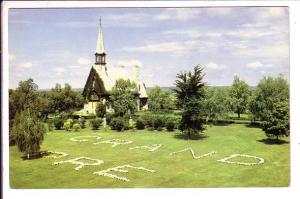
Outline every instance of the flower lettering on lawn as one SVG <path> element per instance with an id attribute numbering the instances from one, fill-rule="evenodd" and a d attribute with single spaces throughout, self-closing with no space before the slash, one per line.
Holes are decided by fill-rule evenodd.
<path id="1" fill-rule="evenodd" d="M 111 168 L 104 170 L 94 172 L 94 174 L 102 176 L 104 176 L 116 179 L 123 181 L 129 182 L 130 181 L 129 179 L 125 177 L 121 177 L 114 174 L 108 173 L 112 171 L 117 172 L 124 173 L 128 173 L 129 171 L 124 168 L 131 168 L 139 170 L 143 170 L 144 171 L 153 173 L 157 171 L 149 169 L 142 167 L 138 167 L 130 165 L 121 165 L 123 166 L 119 166 Z"/>
<path id="2" fill-rule="evenodd" d="M 123 145 L 132 143 L 132 141 L 130 140 L 123 140 L 117 139 L 113 139 L 111 140 L 107 140 L 95 143 L 92 143 L 96 145 L 97 144 L 107 143 L 108 144 L 112 144 L 112 147 L 115 147 L 119 145 Z"/>
<path id="3" fill-rule="evenodd" d="M 162 144 L 153 144 L 151 145 L 137 146 L 129 148 L 130 150 L 135 149 L 140 149 L 138 148 L 146 149 L 151 152 L 155 151 L 156 150 L 162 146 Z"/>
<path id="4" fill-rule="evenodd" d="M 78 170 L 86 166 L 94 166 L 99 165 L 105 162 L 102 160 L 95 159 L 87 157 L 79 157 L 69 160 L 57 162 L 52 163 L 55 165 L 63 164 L 64 163 L 68 163 L 77 164 L 80 165 L 76 167 L 75 170 Z M 86 163 L 79 160 L 94 161 L 94 163 Z"/>
<path id="5" fill-rule="evenodd" d="M 250 166 L 261 164 L 265 163 L 264 162 L 264 159 L 256 156 L 254 156 L 243 154 L 233 154 L 233 155 L 217 160 L 217 161 L 230 164 L 234 164 Z M 233 158 L 235 158 L 236 157 L 241 157 L 252 158 L 258 160 L 258 162 L 251 162 L 253 163 L 246 162 L 230 161 L 229 160 Z"/>
<path id="6" fill-rule="evenodd" d="M 170 153 L 170 155 L 174 155 L 178 153 L 181 153 L 186 151 L 190 151 L 194 159 L 199 159 L 203 158 L 207 156 L 210 156 L 218 152 L 213 151 L 199 156 L 196 156 L 194 151 L 191 147 L 187 147 L 189 148 L 186 148 L 182 150 Z"/>
<path id="7" fill-rule="evenodd" d="M 49 151 L 47 151 L 51 154 L 57 154 L 55 155 L 50 155 L 45 157 L 50 158 L 56 158 L 54 159 L 58 158 L 61 158 L 67 156 L 68 156 L 68 154 L 64 152 Z"/>
<path id="8" fill-rule="evenodd" d="M 87 138 L 96 138 L 94 139 L 98 140 L 102 138 L 98 136 L 76 136 L 78 137 L 74 137 L 70 138 L 70 141 L 79 142 L 86 142 L 90 140 Z"/>

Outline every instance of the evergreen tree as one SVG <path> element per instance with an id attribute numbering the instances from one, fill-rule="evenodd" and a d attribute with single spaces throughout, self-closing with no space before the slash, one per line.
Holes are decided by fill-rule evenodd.
<path id="1" fill-rule="evenodd" d="M 205 119 L 203 117 L 201 110 L 201 104 L 204 99 L 205 93 L 204 88 L 205 84 L 203 81 L 204 74 L 203 73 L 203 68 L 198 65 L 194 67 L 194 72 L 184 72 L 177 75 L 177 80 L 175 81 L 176 89 L 174 90 L 178 98 L 178 102 L 182 108 L 181 120 L 180 123 L 179 128 L 183 133 L 188 135 L 188 138 L 191 138 L 191 134 L 197 134 L 203 132 L 204 128 Z"/>

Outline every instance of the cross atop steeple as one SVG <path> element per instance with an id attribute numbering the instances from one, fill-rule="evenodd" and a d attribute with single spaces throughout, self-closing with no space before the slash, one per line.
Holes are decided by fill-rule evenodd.
<path id="1" fill-rule="evenodd" d="M 105 58 L 106 52 L 105 54 L 104 43 L 102 28 L 101 18 L 100 16 L 99 22 L 99 26 L 98 37 L 96 47 L 95 59 L 95 64 L 99 64 L 104 65 L 106 64 Z"/>

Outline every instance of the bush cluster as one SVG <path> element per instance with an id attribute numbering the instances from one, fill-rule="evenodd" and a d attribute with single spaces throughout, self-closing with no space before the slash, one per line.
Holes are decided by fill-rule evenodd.
<path id="1" fill-rule="evenodd" d="M 168 131 L 172 131 L 176 128 L 177 122 L 178 124 L 177 118 L 169 116 L 160 115 L 156 114 L 147 114 L 140 116 L 141 117 L 136 120 L 136 128 L 139 129 L 143 129 L 147 127 L 150 130 L 156 130 L 160 131 L 163 130 L 163 129 L 165 126 Z"/>
<path id="2" fill-rule="evenodd" d="M 112 130 L 122 131 L 124 130 L 128 130 L 129 128 L 129 123 L 128 119 L 127 119 L 123 117 L 116 117 L 112 119 L 111 118 L 110 125 Z"/>
<path id="3" fill-rule="evenodd" d="M 92 119 L 89 121 L 90 127 L 91 125 L 92 130 L 98 130 L 100 127 L 103 121 L 101 118 L 95 118 L 97 119 Z"/>

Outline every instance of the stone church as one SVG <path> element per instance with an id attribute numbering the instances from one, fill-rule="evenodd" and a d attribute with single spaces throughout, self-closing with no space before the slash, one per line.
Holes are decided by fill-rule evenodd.
<path id="1" fill-rule="evenodd" d="M 129 80 L 137 85 L 138 95 L 136 96 L 138 111 L 148 109 L 147 100 L 148 98 L 145 85 L 139 78 L 139 66 L 136 65 L 131 67 L 131 73 L 128 67 L 127 69 L 123 66 L 109 66 L 106 62 L 106 54 L 104 46 L 104 40 L 101 22 L 100 18 L 100 24 L 98 33 L 98 37 L 96 47 L 95 58 L 95 62 L 92 66 L 87 79 L 83 92 L 86 102 L 82 111 L 86 113 L 94 113 L 98 103 L 100 102 L 105 103 L 109 98 L 109 93 L 115 84 L 118 79 Z"/>

